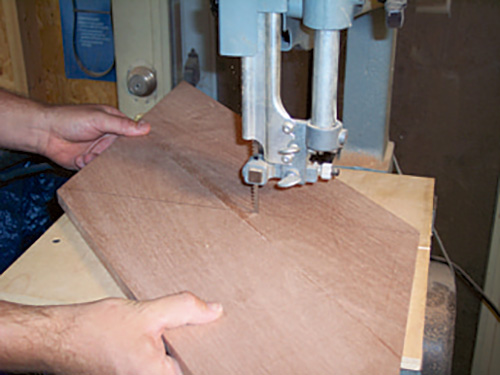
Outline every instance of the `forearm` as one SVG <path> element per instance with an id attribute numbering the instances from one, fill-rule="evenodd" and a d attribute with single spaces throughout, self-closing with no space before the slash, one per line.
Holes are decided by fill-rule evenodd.
<path id="1" fill-rule="evenodd" d="M 143 121 L 137 123 L 130 119 L 117 109 L 106 105 L 87 105 L 51 106 L 38 103 L 9 93 L 0 89 L 0 148 L 37 153 L 50 159 L 61 166 L 71 169 L 81 169 L 106 149 L 120 136 L 139 136 L 146 135 L 150 129 L 150 125 Z"/>
<path id="2" fill-rule="evenodd" d="M 0 89 L 0 148 L 6 148 L 14 150 L 38 153 L 43 149 L 48 137 L 44 122 L 45 110 L 47 107 L 42 104 L 35 102 Z"/>
<path id="3" fill-rule="evenodd" d="M 190 293 L 185 292 L 174 295 L 143 302 L 132 301 L 121 299 L 107 299 L 91 303 L 72 305 L 40 307 L 18 305 L 0 301 L 0 371 L 10 371 L 47 372 L 57 374 L 71 374 L 100 375 L 104 374 L 125 375 L 131 374 L 170 375 L 179 374 L 178 366 L 173 358 L 166 355 L 162 335 L 165 329 L 172 329 L 186 325 L 206 324 L 222 316 L 222 305 L 215 303 L 206 303 Z"/>
<path id="4" fill-rule="evenodd" d="M 9 371 L 51 371 L 53 366 L 51 357 L 58 351 L 61 340 L 55 337 L 58 333 L 57 320 L 54 315 L 57 315 L 57 308 L 49 307 L 44 307 L 26 306 L 0 301 L 0 370 Z"/>

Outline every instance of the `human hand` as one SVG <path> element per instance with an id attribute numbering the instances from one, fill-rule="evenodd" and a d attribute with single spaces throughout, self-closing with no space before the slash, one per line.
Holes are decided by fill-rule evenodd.
<path id="1" fill-rule="evenodd" d="M 221 304 L 207 304 L 190 293 L 182 293 L 148 302 L 140 302 L 118 299 L 111 299 L 76 307 L 73 312 L 74 320 L 66 332 L 64 341 L 76 344 L 71 350 L 72 360 L 62 365 L 58 372 L 63 373 L 93 374 L 168 375 L 181 373 L 176 361 L 166 355 L 162 335 L 165 329 L 170 329 L 189 324 L 201 324 L 210 322 L 218 318 L 222 313 Z"/>
<path id="2" fill-rule="evenodd" d="M 72 106 L 45 106 L 42 124 L 45 131 L 40 146 L 39 153 L 49 158 L 58 164 L 69 169 L 81 169 L 104 151 L 120 136 L 138 136 L 147 134 L 150 130 L 150 125 L 143 121 L 136 123 L 115 108 L 103 105 L 76 105 Z"/>
<path id="3" fill-rule="evenodd" d="M 162 335 L 165 330 L 182 326 L 208 323 L 222 316 L 222 305 L 214 303 L 206 303 L 190 293 L 186 292 L 149 301 L 139 302 L 121 299 L 108 299 L 86 304 L 46 307 L 36 307 L 7 304 L 3 310 L 0 303 L 0 327 L 4 334 L 0 338 L 0 370 L 49 371 L 56 374 L 115 375 L 177 375 L 181 374 L 177 361 L 166 355 Z"/>

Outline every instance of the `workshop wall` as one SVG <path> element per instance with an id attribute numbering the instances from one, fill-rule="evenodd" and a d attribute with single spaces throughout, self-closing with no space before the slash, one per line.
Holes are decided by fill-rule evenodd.
<path id="1" fill-rule="evenodd" d="M 15 85 L 12 66 L 12 62 L 10 54 L 9 47 L 5 17 L 3 2 L 0 2 L 0 86 L 13 91 Z"/>
<path id="2" fill-rule="evenodd" d="M 435 177 L 438 200 L 436 226 L 452 259 L 466 270 L 482 286 L 489 250 L 490 236 L 500 164 L 500 36 L 498 22 L 500 18 L 500 2 L 496 0 L 452 0 L 451 16 L 415 12 L 419 2 L 409 2 L 405 25 L 399 32 L 395 72 L 391 124 L 391 138 L 396 144 L 396 154 L 404 173 Z M 464 375 L 470 373 L 480 301 L 458 280 L 458 302 L 453 375 Z M 432 253 L 439 254 L 436 245 Z"/>
<path id="3" fill-rule="evenodd" d="M 17 7 L 20 31 L 23 45 L 24 57 L 30 97 L 42 101 L 55 104 L 65 104 L 96 103 L 117 106 L 116 84 L 112 82 L 102 82 L 98 81 L 69 79 L 65 77 L 61 29 L 61 24 L 58 0 L 37 0 L 35 1 L 16 1 Z M 3 64 L 9 60 L 7 47 L 0 54 L 0 63 L 2 63 L 2 69 L 7 69 L 7 76 L 9 67 L 8 63 Z M 1 34 L 6 22 L 2 22 L 0 29 L 0 48 L 4 42 Z"/>

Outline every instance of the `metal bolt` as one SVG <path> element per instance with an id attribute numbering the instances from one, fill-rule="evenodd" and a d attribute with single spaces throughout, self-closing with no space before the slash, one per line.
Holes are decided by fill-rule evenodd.
<path id="1" fill-rule="evenodd" d="M 293 160 L 293 155 L 283 155 L 282 157 L 282 161 L 287 164 L 291 163 Z"/>
<path id="2" fill-rule="evenodd" d="M 339 134 L 338 138 L 338 142 L 340 146 L 342 146 L 346 143 L 348 132 L 346 129 L 342 129 Z"/>
<path id="3" fill-rule="evenodd" d="M 295 126 L 293 122 L 288 120 L 283 124 L 282 129 L 282 131 L 286 134 L 291 134 L 293 131 Z"/>
<path id="4" fill-rule="evenodd" d="M 259 184 L 259 185 L 263 183 L 264 177 L 263 170 L 254 168 L 250 168 L 248 171 L 248 182 L 250 182 L 252 184 Z"/>

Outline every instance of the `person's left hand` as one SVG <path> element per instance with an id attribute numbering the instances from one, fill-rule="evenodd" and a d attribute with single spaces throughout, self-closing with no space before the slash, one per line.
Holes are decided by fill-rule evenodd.
<path id="1" fill-rule="evenodd" d="M 147 134 L 150 130 L 150 125 L 143 121 L 135 122 L 113 107 L 102 105 L 76 105 L 72 106 L 62 106 L 46 107 L 43 120 L 46 137 L 40 146 L 40 153 L 62 166 L 69 169 L 81 169 L 106 149 L 120 136 L 138 136 Z"/>

